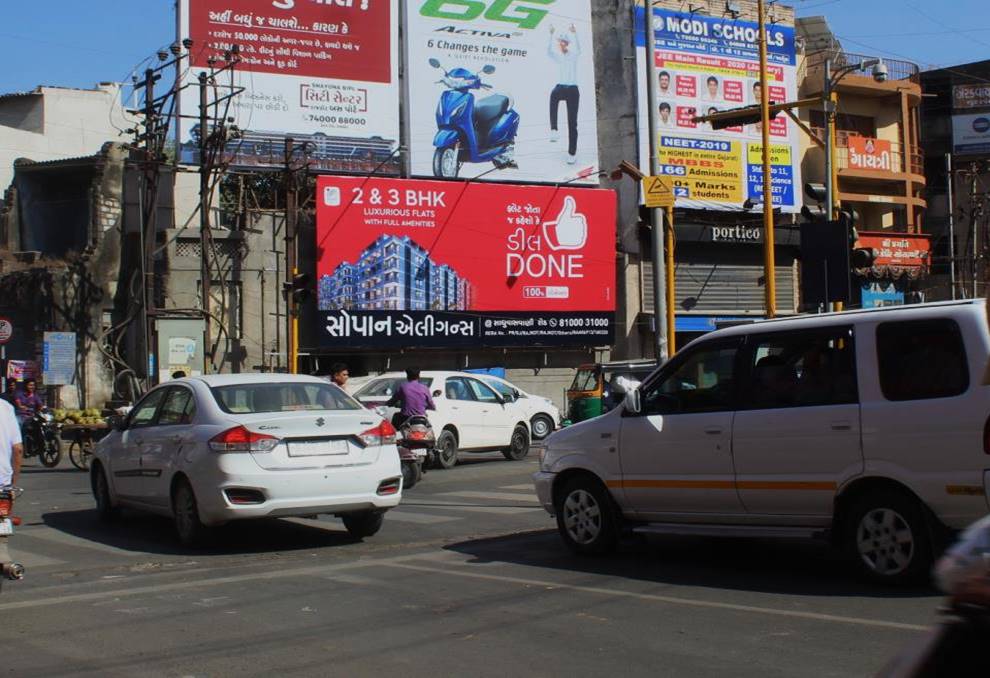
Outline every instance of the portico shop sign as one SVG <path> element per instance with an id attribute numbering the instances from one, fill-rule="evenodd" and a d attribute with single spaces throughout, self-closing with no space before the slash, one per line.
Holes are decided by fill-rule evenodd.
<path id="1" fill-rule="evenodd" d="M 855 169 L 885 171 L 889 172 L 893 171 L 892 145 L 890 141 L 881 140 L 863 137 L 850 137 L 848 141 L 849 167 Z"/>

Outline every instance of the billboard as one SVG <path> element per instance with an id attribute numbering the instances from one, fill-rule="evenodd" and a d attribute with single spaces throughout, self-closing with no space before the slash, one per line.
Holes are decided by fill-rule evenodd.
<path id="1" fill-rule="evenodd" d="M 614 191 L 546 186 L 515 186 L 462 182 L 322 176 L 317 183 L 317 267 L 320 346 L 328 348 L 422 348 L 524 346 L 607 345 L 613 341 L 616 294 L 616 201 Z"/>
<path id="2" fill-rule="evenodd" d="M 865 137 L 848 136 L 848 164 L 850 168 L 855 169 L 875 170 L 888 172 L 901 171 L 899 166 L 895 171 L 892 150 L 892 143 L 888 141 Z"/>
<path id="3" fill-rule="evenodd" d="M 598 184 L 597 104 L 590 0 L 408 0 L 406 21 L 409 143 L 411 168 L 413 176 L 538 183 Z"/>
<path id="4" fill-rule="evenodd" d="M 674 178 L 677 207 L 737 211 L 747 199 L 763 203 L 762 137 L 759 123 L 714 131 L 710 125 L 693 123 L 694 117 L 760 103 L 760 69 L 758 47 L 758 25 L 753 22 L 654 8 L 653 15 L 656 34 L 657 89 L 660 126 L 657 139 L 650 140 L 647 86 L 646 14 L 641 2 L 635 9 L 634 33 L 637 47 L 641 152 L 640 165 L 649 174 L 650 143 L 656 143 L 663 173 Z M 795 186 L 800 186 L 800 129 L 782 114 L 770 122 L 773 204 L 786 212 L 799 212 L 801 205 Z M 778 24 L 768 28 L 770 101 L 781 102 L 797 100 L 795 28 Z"/>
<path id="5" fill-rule="evenodd" d="M 990 107 L 990 85 L 984 84 L 980 85 L 961 85 L 953 87 L 953 107 L 958 110 L 984 108 Z"/>
<path id="6" fill-rule="evenodd" d="M 958 155 L 983 155 L 990 154 L 990 113 L 985 114 L 953 115 L 953 141 L 954 153 Z"/>
<path id="7" fill-rule="evenodd" d="M 399 167 L 398 0 L 179 0 L 179 37 L 193 39 L 190 64 L 179 103 L 183 115 L 196 117 L 199 109 L 198 73 L 209 70 L 210 58 L 222 59 L 223 52 L 237 45 L 241 59 L 235 70 L 234 84 L 245 89 L 233 102 L 227 114 L 245 132 L 243 138 L 229 143 L 226 149 L 231 163 L 243 167 L 281 167 L 284 163 L 284 139 L 289 135 L 298 143 L 304 142 L 313 170 L 398 173 Z M 198 165 L 198 121 L 189 118 L 179 120 L 180 161 Z M 210 102 L 229 93 L 229 89 L 209 88 Z M 219 78 L 218 85 L 229 85 L 229 76 Z M 224 113 L 224 105 L 211 111 L 211 115 Z"/>

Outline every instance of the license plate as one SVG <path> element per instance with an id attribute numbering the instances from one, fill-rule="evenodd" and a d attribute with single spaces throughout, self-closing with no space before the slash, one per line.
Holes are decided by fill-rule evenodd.
<path id="1" fill-rule="evenodd" d="M 347 441 L 343 440 L 300 441 L 288 443 L 288 453 L 290 457 L 302 457 L 344 455 L 348 454 L 349 450 Z"/>
<path id="2" fill-rule="evenodd" d="M 12 535 L 14 531 L 12 521 L 9 519 L 2 519 L 0 522 L 0 536 L 7 536 Z"/>

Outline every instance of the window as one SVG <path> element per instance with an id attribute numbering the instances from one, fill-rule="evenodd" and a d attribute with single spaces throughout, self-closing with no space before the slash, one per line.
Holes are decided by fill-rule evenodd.
<path id="1" fill-rule="evenodd" d="M 738 348 L 737 341 L 730 344 L 717 344 L 699 347 L 673 364 L 673 371 L 662 371 L 660 380 L 646 385 L 642 392 L 642 412 L 647 415 L 700 413 L 733 410 L 734 371 Z"/>
<path id="2" fill-rule="evenodd" d="M 962 394 L 969 389 L 969 370 L 965 348 L 960 330 L 956 322 L 947 319 L 882 323 L 877 329 L 877 348 L 880 383 L 884 397 L 890 401 L 908 401 L 954 397 Z"/>
<path id="3" fill-rule="evenodd" d="M 747 372 L 749 376 L 746 401 L 743 406 L 747 409 L 772 409 L 850 404 L 858 402 L 853 334 L 852 327 L 842 327 L 815 331 L 785 332 L 753 338 L 748 356 Z"/>
<path id="4" fill-rule="evenodd" d="M 514 400 L 516 396 L 513 388 L 504 382 L 492 379 L 485 379 L 484 382 L 499 393 L 503 398 L 503 400 Z"/>
<path id="5" fill-rule="evenodd" d="M 473 395 L 476 400 L 483 403 L 498 404 L 501 400 L 494 390 L 480 381 L 473 379 L 465 379 L 471 389 Z"/>
<path id="6" fill-rule="evenodd" d="M 257 383 L 229 386 L 214 387 L 212 391 L 217 402 L 224 411 L 231 414 L 277 412 L 355 410 L 361 409 L 361 405 L 333 384 L 307 383 Z"/>
<path id="7" fill-rule="evenodd" d="M 158 419 L 158 425 L 175 425 L 191 423 L 195 411 L 194 398 L 188 389 L 180 387 L 173 387 L 163 403 Z"/>
<path id="8" fill-rule="evenodd" d="M 583 368 L 579 369 L 569 390 L 576 391 L 595 391 L 598 387 L 598 371 L 593 367 L 588 368 Z"/>
<path id="9" fill-rule="evenodd" d="M 380 398 L 384 397 L 389 398 L 394 394 L 398 387 L 406 379 L 397 378 L 387 378 L 377 379 L 370 382 L 357 391 L 356 397 L 361 398 Z M 432 384 L 433 378 L 422 378 L 418 381 L 429 388 Z"/>
<path id="10" fill-rule="evenodd" d="M 472 401 L 474 400 L 471 389 L 466 382 L 468 381 L 460 376 L 446 379 L 445 392 L 446 398 L 451 400 Z"/>
<path id="11" fill-rule="evenodd" d="M 151 391 L 133 410 L 128 421 L 128 428 L 135 428 L 144 427 L 152 425 L 158 407 L 165 393 L 168 389 L 162 388 Z"/>

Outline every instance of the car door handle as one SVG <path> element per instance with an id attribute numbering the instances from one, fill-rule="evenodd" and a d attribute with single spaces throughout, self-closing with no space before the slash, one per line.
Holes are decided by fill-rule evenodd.
<path id="1" fill-rule="evenodd" d="M 705 429 L 705 433 L 708 435 L 720 435 L 723 433 L 723 429 L 715 427 L 710 427 Z"/>
<path id="2" fill-rule="evenodd" d="M 848 422 L 833 422 L 831 425 L 831 430 L 841 432 L 852 430 L 852 425 Z"/>

